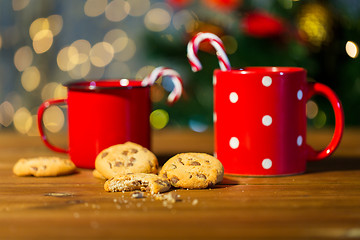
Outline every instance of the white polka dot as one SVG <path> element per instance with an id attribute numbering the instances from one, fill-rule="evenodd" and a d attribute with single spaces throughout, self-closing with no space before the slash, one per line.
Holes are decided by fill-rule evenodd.
<path id="1" fill-rule="evenodd" d="M 265 169 L 270 169 L 272 167 L 272 163 L 271 159 L 267 158 L 263 160 L 262 163 L 262 167 Z"/>
<path id="2" fill-rule="evenodd" d="M 300 134 L 297 138 L 297 145 L 300 146 L 302 145 L 303 139 L 301 135 Z"/>
<path id="3" fill-rule="evenodd" d="M 262 119 L 262 124 L 266 126 L 270 126 L 272 123 L 272 117 L 268 115 L 265 115 Z"/>
<path id="4" fill-rule="evenodd" d="M 297 92 L 297 96 L 298 100 L 301 100 L 303 98 L 303 94 L 302 90 L 300 90 Z"/>
<path id="5" fill-rule="evenodd" d="M 264 76 L 262 79 L 262 83 L 265 87 L 269 87 L 272 83 L 272 78 L 268 76 Z"/>
<path id="6" fill-rule="evenodd" d="M 216 112 L 213 112 L 213 122 L 216 122 L 217 120 L 217 116 Z"/>
<path id="7" fill-rule="evenodd" d="M 238 97 L 237 93 L 233 92 L 231 92 L 229 96 L 230 102 L 235 103 L 238 101 Z"/>
<path id="8" fill-rule="evenodd" d="M 229 142 L 230 147 L 233 149 L 237 149 L 239 146 L 239 142 L 238 138 L 234 137 L 232 137 Z"/>

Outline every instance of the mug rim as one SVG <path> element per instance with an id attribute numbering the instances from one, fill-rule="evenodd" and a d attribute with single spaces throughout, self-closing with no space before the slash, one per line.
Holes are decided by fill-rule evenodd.
<path id="1" fill-rule="evenodd" d="M 224 71 L 217 69 L 216 72 L 220 71 L 225 72 L 230 72 L 242 74 L 251 74 L 266 73 L 270 74 L 271 73 L 287 74 L 292 73 L 302 72 L 306 72 L 306 69 L 299 67 L 279 66 L 248 66 L 250 67 L 246 67 L 237 69 L 232 69 L 228 71 Z"/>
<path id="2" fill-rule="evenodd" d="M 68 89 L 77 90 L 85 90 L 92 91 L 97 90 L 122 89 L 143 88 L 150 87 L 148 86 L 142 86 L 141 84 L 142 80 L 136 80 L 124 78 L 120 79 L 105 79 L 93 80 L 85 81 L 87 80 L 75 81 L 71 81 L 63 84 L 63 86 L 67 87 Z"/>

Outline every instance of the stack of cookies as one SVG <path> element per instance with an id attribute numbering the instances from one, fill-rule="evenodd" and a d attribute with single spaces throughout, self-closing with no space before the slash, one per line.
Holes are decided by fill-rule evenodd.
<path id="1" fill-rule="evenodd" d="M 137 144 L 130 142 L 125 143 L 112 146 L 99 153 L 96 159 L 95 164 L 94 176 L 100 178 L 106 179 L 104 187 L 106 191 L 116 192 L 117 191 L 132 191 L 136 190 L 152 192 L 153 194 L 168 191 L 172 186 L 178 188 L 197 189 L 211 187 L 222 181 L 224 170 L 221 162 L 217 159 L 205 153 L 182 153 L 170 158 L 158 173 L 159 165 L 156 156 L 149 150 Z"/>

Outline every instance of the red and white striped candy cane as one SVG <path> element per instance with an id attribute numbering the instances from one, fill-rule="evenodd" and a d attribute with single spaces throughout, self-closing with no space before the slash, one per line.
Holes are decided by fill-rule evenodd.
<path id="1" fill-rule="evenodd" d="M 229 70 L 231 70 L 231 66 L 228 58 L 225 52 L 225 48 L 224 48 L 222 40 L 219 37 L 212 33 L 206 32 L 200 32 L 194 36 L 187 46 L 187 56 L 192 69 L 194 72 L 198 71 L 202 69 L 202 66 L 199 60 L 197 53 L 200 43 L 204 41 L 207 41 L 215 48 L 217 56 L 219 61 L 220 69 L 224 71 Z"/>
<path id="2" fill-rule="evenodd" d="M 172 69 L 164 67 L 157 67 L 146 77 L 144 78 L 142 82 L 142 86 L 150 86 L 154 84 L 157 79 L 163 76 L 167 76 L 171 77 L 171 79 L 174 85 L 173 89 L 169 95 L 167 101 L 171 104 L 177 101 L 180 97 L 183 89 L 182 80 L 179 74 L 179 73 Z"/>

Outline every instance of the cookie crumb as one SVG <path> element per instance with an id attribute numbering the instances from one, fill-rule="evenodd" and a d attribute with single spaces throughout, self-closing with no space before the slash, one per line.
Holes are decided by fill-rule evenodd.
<path id="1" fill-rule="evenodd" d="M 139 191 L 134 191 L 136 192 L 132 193 L 131 197 L 136 199 L 145 198 L 144 193 Z"/>

